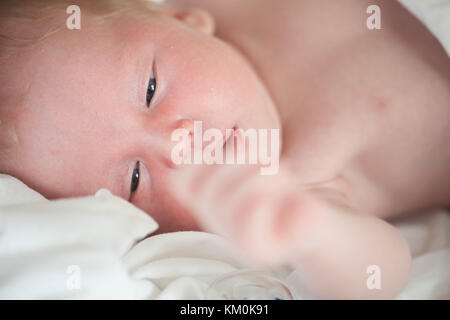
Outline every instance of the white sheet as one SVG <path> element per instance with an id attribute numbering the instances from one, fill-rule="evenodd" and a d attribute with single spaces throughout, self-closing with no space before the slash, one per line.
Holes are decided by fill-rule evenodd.
<path id="1" fill-rule="evenodd" d="M 148 285 L 144 282 L 137 283 L 131 279 L 121 260 L 124 253 L 128 251 L 135 241 L 158 228 L 153 220 L 130 204 L 117 198 L 112 198 L 108 192 L 100 192 L 95 196 L 78 199 L 69 199 L 54 201 L 49 201 L 14 178 L 0 174 L 0 298 L 6 299 L 89 298 L 140 298 Z M 81 269 L 82 290 L 68 290 L 67 283 L 71 275 L 67 273 L 70 266 L 77 266 Z"/>
<path id="2" fill-rule="evenodd" d="M 450 0 L 397 0 L 420 20 L 435 36 L 442 45 L 450 58 Z"/>
<path id="3" fill-rule="evenodd" d="M 450 299 L 450 214 L 443 209 L 420 213 L 399 220 L 394 223 L 399 229 L 408 241 L 413 257 L 410 279 L 406 289 L 398 297 L 398 299 Z"/>
<path id="4" fill-rule="evenodd" d="M 206 299 L 209 285 L 218 278 L 231 272 L 252 267 L 240 253 L 231 247 L 224 239 L 212 234 L 200 232 L 179 232 L 153 236 L 137 242 L 157 229 L 157 223 L 146 214 L 127 202 L 114 196 L 106 190 L 100 190 L 95 196 L 49 201 L 14 178 L 0 174 L 0 298 L 75 299 L 119 298 L 130 299 Z M 395 222 L 410 243 L 414 256 L 410 283 L 398 299 L 450 299 L 450 218 L 448 213 L 441 209 Z M 269 271 L 289 284 L 298 298 L 306 298 L 307 294 L 292 281 L 294 274 L 289 268 Z M 79 289 L 68 286 L 74 274 L 67 273 L 70 266 L 78 266 L 81 280 Z"/>

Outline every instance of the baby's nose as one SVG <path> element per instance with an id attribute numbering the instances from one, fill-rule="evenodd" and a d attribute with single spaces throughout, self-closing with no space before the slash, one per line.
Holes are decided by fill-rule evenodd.
<path id="1" fill-rule="evenodd" d="M 182 130 L 182 136 L 187 137 L 188 135 L 190 141 L 190 145 L 184 145 L 184 148 L 193 148 L 194 136 L 195 125 L 193 120 L 186 118 L 181 118 L 183 119 L 176 120 L 169 133 L 169 139 L 170 141 L 168 145 L 171 147 L 167 151 L 166 163 L 169 167 L 173 168 L 177 168 L 176 161 L 173 161 L 173 151 L 176 150 L 176 145 L 179 145 L 181 143 L 178 139 L 179 137 L 179 133 L 178 131 Z M 186 139 L 183 140 L 186 141 Z"/>
<path id="2" fill-rule="evenodd" d="M 194 122 L 193 120 L 184 118 L 185 119 L 178 120 L 177 124 L 176 129 L 184 129 L 189 131 L 189 136 L 190 134 L 191 138 L 194 132 Z"/>

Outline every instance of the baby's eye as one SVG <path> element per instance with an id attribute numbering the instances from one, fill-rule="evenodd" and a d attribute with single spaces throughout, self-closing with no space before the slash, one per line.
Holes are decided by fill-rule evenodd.
<path id="1" fill-rule="evenodd" d="M 130 193 L 133 194 L 137 189 L 139 184 L 140 172 L 140 164 L 139 160 L 136 164 L 132 174 L 131 180 Z"/>
<path id="2" fill-rule="evenodd" d="M 147 107 L 149 107 L 152 99 L 156 90 L 156 79 L 155 79 L 153 71 L 152 71 L 148 85 L 146 96 L 146 99 Z"/>

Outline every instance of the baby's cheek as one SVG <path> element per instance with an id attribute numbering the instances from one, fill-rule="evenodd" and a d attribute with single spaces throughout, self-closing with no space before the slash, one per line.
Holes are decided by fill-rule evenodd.
<path id="1" fill-rule="evenodd" d="M 194 217 L 184 206 L 173 201 L 168 201 L 163 203 L 163 204 L 159 209 L 152 212 L 150 214 L 158 223 L 160 227 L 159 233 L 182 231 L 201 231 L 202 229 L 199 225 L 197 221 Z"/>
<path id="2" fill-rule="evenodd" d="M 201 229 L 193 215 L 187 210 L 187 206 L 177 200 L 172 196 L 173 192 L 169 183 L 158 183 L 154 181 L 150 195 L 139 199 L 136 204 L 137 206 L 151 216 L 158 224 L 160 228 L 158 229 L 157 233 L 162 233 L 180 231 L 200 231 Z"/>

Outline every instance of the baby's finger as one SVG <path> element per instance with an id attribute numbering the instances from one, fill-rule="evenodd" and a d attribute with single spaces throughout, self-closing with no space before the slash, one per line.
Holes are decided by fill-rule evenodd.
<path id="1" fill-rule="evenodd" d="M 314 230 L 318 230 L 323 211 L 319 202 L 315 200 L 313 196 L 307 193 L 295 192 L 279 182 L 273 181 L 275 188 L 267 188 L 251 194 L 247 193 L 246 200 L 242 201 L 238 209 L 234 211 L 236 213 L 233 224 L 235 228 L 230 231 L 230 239 L 247 252 L 250 257 L 255 261 L 266 264 L 275 264 L 287 262 L 295 255 L 299 255 L 309 250 L 314 243 Z"/>

